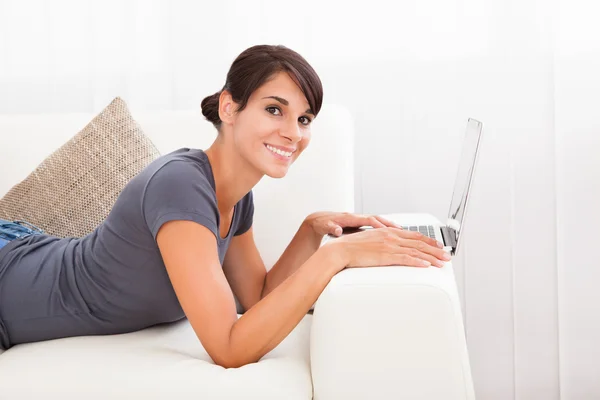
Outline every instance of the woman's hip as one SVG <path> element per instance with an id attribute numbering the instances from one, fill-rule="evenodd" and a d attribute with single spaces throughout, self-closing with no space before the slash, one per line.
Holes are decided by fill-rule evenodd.
<path id="1" fill-rule="evenodd" d="M 19 220 L 11 221 L 0 219 L 0 249 L 2 248 L 12 241 L 18 239 L 24 238 L 29 236 L 43 233 L 43 230 L 25 221 Z"/>

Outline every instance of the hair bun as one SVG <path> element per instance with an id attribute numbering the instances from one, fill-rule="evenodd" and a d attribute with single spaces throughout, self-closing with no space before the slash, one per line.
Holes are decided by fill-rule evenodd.
<path id="1" fill-rule="evenodd" d="M 218 111 L 219 105 L 219 100 L 222 90 L 214 94 L 203 99 L 201 103 L 202 112 L 206 119 L 218 128 L 221 122 Z"/>

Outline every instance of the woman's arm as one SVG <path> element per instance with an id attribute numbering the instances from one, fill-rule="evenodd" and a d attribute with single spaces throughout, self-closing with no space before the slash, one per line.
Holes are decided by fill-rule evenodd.
<path id="1" fill-rule="evenodd" d="M 344 267 L 344 261 L 327 245 L 312 254 L 286 279 L 238 319 L 233 295 L 219 261 L 215 235 L 208 229 L 197 223 L 189 221 L 170 221 L 161 227 L 157 236 L 157 241 L 169 276 L 179 301 L 198 338 L 215 363 L 227 368 L 238 367 L 257 361 L 281 342 L 303 318 L 334 275 Z"/>
<path id="2" fill-rule="evenodd" d="M 253 228 L 243 234 L 233 238 L 224 261 L 223 270 L 231 287 L 244 309 L 248 310 L 289 277 L 319 249 L 323 236 L 313 229 L 310 219 L 305 219 L 281 256 L 271 269 L 267 272 L 264 263 L 256 246 L 253 235 Z"/>
<path id="3" fill-rule="evenodd" d="M 243 234 L 232 238 L 223 265 L 223 270 L 230 286 L 245 310 L 248 310 L 291 275 L 315 253 L 319 247 L 323 235 L 316 234 L 309 222 L 305 220 L 284 252 L 275 265 L 267 272 L 265 265 L 255 243 L 253 229 L 252 227 Z"/>
<path id="4" fill-rule="evenodd" d="M 379 216 L 371 216 L 340 212 L 316 212 L 307 216 L 282 255 L 268 273 L 254 241 L 252 228 L 247 232 L 232 239 L 224 261 L 223 269 L 230 285 L 245 310 L 249 310 L 252 306 L 278 286 L 291 275 L 319 249 L 324 234 L 340 235 L 343 228 L 350 227 L 373 226 L 371 227 L 399 226 Z"/>
<path id="5" fill-rule="evenodd" d="M 307 216 L 292 240 L 280 258 L 267 274 L 262 295 L 264 297 L 291 275 L 318 250 L 325 234 L 341 235 L 343 228 L 350 227 L 372 226 L 376 228 L 389 226 L 401 228 L 398 225 L 379 216 L 372 216 L 356 214 L 344 212 L 316 212 Z"/>
<path id="6" fill-rule="evenodd" d="M 306 219 L 301 225 L 294 237 L 281 256 L 269 271 L 265 279 L 264 287 L 262 293 L 262 297 L 266 296 L 283 282 L 290 276 L 314 254 L 319 248 L 323 235 L 317 235 Z"/>

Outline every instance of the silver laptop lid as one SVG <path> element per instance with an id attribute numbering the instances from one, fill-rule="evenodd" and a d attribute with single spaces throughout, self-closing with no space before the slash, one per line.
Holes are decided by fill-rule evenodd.
<path id="1" fill-rule="evenodd" d="M 456 246 L 453 253 L 457 252 L 460 241 L 461 231 L 463 230 L 465 221 L 465 214 L 473 175 L 476 163 L 482 130 L 482 123 L 474 119 L 470 118 L 467 123 L 466 131 L 459 165 L 449 211 L 447 226 L 454 229 L 456 233 Z"/>

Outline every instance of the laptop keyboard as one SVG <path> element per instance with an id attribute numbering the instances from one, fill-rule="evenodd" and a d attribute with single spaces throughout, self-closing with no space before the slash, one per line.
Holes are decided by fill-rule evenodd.
<path id="1" fill-rule="evenodd" d="M 421 226 L 402 226 L 403 230 L 417 231 L 424 235 L 435 239 L 435 235 L 434 228 L 433 226 L 425 226 L 419 225 Z"/>

